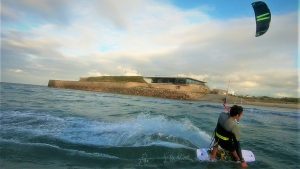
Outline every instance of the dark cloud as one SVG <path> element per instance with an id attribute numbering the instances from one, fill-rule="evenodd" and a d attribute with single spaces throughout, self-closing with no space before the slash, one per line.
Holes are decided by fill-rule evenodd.
<path id="1" fill-rule="evenodd" d="M 69 22 L 69 16 L 71 9 L 71 4 L 69 0 L 4 0 L 2 1 L 1 18 L 5 22 L 23 22 L 26 20 L 24 19 L 29 20 L 43 23 L 52 22 L 54 23 L 65 24 Z"/>
<path id="2" fill-rule="evenodd" d="M 78 75 L 88 70 L 88 69 L 85 70 L 81 63 L 75 59 L 71 59 L 66 57 L 57 51 L 55 47 L 58 45 L 41 41 L 32 39 L 25 33 L 19 32 L 10 33 L 12 32 L 5 34 L 4 38 L 1 39 L 1 63 L 3 73 L 2 78 L 3 81 L 17 81 L 23 80 L 40 84 L 46 84 L 50 77 L 55 77 L 61 79 L 78 79 Z M 22 74 L 15 71 L 10 70 L 22 70 Z M 19 79 L 13 79 L 15 78 L 21 78 Z"/>

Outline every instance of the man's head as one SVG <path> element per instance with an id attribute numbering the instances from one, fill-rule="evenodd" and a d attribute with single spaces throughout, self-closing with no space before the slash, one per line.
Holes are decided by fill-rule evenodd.
<path id="1" fill-rule="evenodd" d="M 239 117 L 240 118 L 243 112 L 243 108 L 241 106 L 235 105 L 231 107 L 230 112 L 230 116 L 233 117 Z"/>

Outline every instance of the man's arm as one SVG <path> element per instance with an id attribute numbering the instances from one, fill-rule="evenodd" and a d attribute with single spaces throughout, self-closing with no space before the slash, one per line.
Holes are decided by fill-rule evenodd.
<path id="1" fill-rule="evenodd" d="M 241 150 L 240 143 L 239 141 L 235 141 L 235 145 L 237 154 L 239 157 L 241 162 L 244 162 L 244 158 L 243 158 Z"/>
<path id="2" fill-rule="evenodd" d="M 240 142 L 235 139 L 234 140 L 235 145 L 236 149 L 235 147 L 236 151 L 235 152 L 239 159 L 236 160 L 240 160 L 242 168 L 247 168 L 248 166 L 244 159 L 243 158 L 241 151 Z"/>
<path id="3" fill-rule="evenodd" d="M 237 154 L 239 157 L 241 162 L 245 161 L 244 160 L 242 156 L 240 142 L 240 130 L 238 126 L 234 126 L 233 131 L 232 129 L 232 133 L 233 133 L 235 137 L 234 138 L 234 142 L 235 148 L 237 152 Z"/>

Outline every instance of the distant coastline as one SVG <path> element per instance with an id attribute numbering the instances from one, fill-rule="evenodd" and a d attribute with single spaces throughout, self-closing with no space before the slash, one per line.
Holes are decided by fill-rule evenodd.
<path id="1" fill-rule="evenodd" d="M 250 105 L 268 107 L 289 108 L 292 109 L 300 109 L 300 103 L 298 102 L 291 102 L 285 101 L 287 102 L 281 101 L 277 100 L 279 99 L 272 98 L 268 100 L 255 99 L 251 98 L 247 98 L 235 96 L 229 95 L 231 96 L 227 96 L 227 103 L 230 105 L 234 104 L 245 105 Z M 217 94 L 208 94 L 204 96 L 200 98 L 199 97 L 199 101 L 205 101 L 218 103 L 222 103 L 224 98 L 226 97 L 225 95 Z"/>
<path id="2" fill-rule="evenodd" d="M 77 81 L 49 80 L 48 87 L 91 91 L 113 93 L 129 95 L 133 95 L 153 97 L 182 100 L 207 101 L 211 102 L 222 103 L 224 98 L 227 97 L 227 102 L 229 104 L 256 105 L 254 106 L 274 107 L 300 109 L 299 98 L 291 98 L 283 99 L 267 97 L 246 97 L 229 95 L 227 96 L 224 94 L 224 90 L 211 90 L 206 86 L 204 82 L 199 81 L 201 84 L 190 84 L 182 83 L 178 84 L 170 83 L 152 83 L 147 79 L 141 76 L 101 76 L 99 77 L 93 77 L 81 78 Z M 176 78 L 164 77 L 165 79 L 161 78 L 160 80 L 165 81 L 178 81 L 183 80 L 190 81 L 194 79 L 189 78 Z M 221 92 L 217 92 L 215 91 L 223 91 Z M 155 76 L 156 80 L 158 80 Z"/>

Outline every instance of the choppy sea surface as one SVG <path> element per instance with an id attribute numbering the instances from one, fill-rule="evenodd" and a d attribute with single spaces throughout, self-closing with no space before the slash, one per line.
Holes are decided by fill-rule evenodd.
<path id="1" fill-rule="evenodd" d="M 190 101 L 183 101 L 144 97 L 61 89 L 57 89 L 41 86 L 5 83 L 0 83 L 1 88 L 0 139 L 0 166 L 4 169 L 29 169 L 40 168 L 44 169 L 61 168 L 77 169 L 112 168 L 191 168 L 222 169 L 241 168 L 238 164 L 231 162 L 201 162 L 196 159 L 196 149 L 202 147 L 208 147 L 210 143 L 210 137 L 215 127 L 219 113 L 223 110 L 222 105 L 217 103 Z M 253 151 L 256 156 L 256 162 L 248 164 L 250 169 L 295 169 L 300 168 L 300 140 L 299 133 L 300 115 L 299 110 L 250 106 L 244 105 L 244 116 L 240 123 L 242 134 L 241 148 Z"/>

